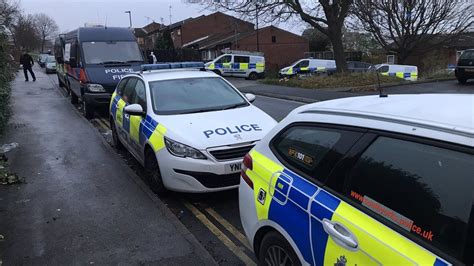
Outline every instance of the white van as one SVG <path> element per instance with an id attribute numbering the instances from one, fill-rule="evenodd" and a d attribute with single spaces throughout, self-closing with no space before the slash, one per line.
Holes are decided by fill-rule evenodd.
<path id="1" fill-rule="evenodd" d="M 279 77 L 290 77 L 299 74 L 315 73 L 317 72 L 322 73 L 336 69 L 336 65 L 335 60 L 311 59 L 302 59 L 297 61 L 289 66 L 284 68 L 279 71 Z"/>
<path id="2" fill-rule="evenodd" d="M 205 64 L 205 69 L 212 71 L 222 76 L 244 77 L 253 80 L 264 77 L 265 65 L 265 59 L 261 53 L 258 53 L 261 55 L 256 55 L 256 53 L 250 53 L 241 52 L 237 53 L 227 53 L 222 55 L 218 57 L 212 61 Z"/>
<path id="3" fill-rule="evenodd" d="M 375 70 L 383 75 L 390 76 L 395 76 L 406 80 L 415 81 L 417 80 L 418 72 L 417 66 L 407 65 L 384 64 L 383 64 L 379 64 L 374 66 Z"/>

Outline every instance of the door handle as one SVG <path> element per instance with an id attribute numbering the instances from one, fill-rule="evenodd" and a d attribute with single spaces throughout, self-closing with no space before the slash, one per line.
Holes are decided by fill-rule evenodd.
<path id="1" fill-rule="evenodd" d="M 352 250 L 352 251 L 357 250 L 358 246 L 358 242 L 354 234 L 341 224 L 337 222 L 333 222 L 325 218 L 324 218 L 322 222 L 323 227 L 326 233 L 328 233 L 336 243 L 342 246 L 347 249 Z"/>
<path id="2" fill-rule="evenodd" d="M 128 114 L 124 114 L 125 118 L 128 119 L 130 118 L 130 115 Z"/>

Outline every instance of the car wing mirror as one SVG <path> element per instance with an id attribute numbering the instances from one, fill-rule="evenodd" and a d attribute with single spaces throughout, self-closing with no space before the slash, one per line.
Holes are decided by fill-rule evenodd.
<path id="1" fill-rule="evenodd" d="M 141 105 L 139 104 L 130 104 L 132 105 L 128 105 L 124 108 L 124 112 L 132 116 L 144 116 L 145 114 Z"/>
<path id="2" fill-rule="evenodd" d="M 251 101 L 251 103 L 255 101 L 256 97 L 255 95 L 250 93 L 246 93 L 245 96 L 250 103 Z"/>

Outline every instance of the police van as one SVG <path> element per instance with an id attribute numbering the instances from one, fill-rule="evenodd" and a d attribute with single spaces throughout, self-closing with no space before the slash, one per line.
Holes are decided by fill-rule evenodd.
<path id="1" fill-rule="evenodd" d="M 212 71 L 219 75 L 224 76 L 231 77 L 244 77 L 248 79 L 255 80 L 259 78 L 263 78 L 265 69 L 265 59 L 262 53 L 258 53 L 241 51 L 226 51 L 226 53 L 218 57 L 212 61 L 205 64 L 205 69 Z"/>
<path id="2" fill-rule="evenodd" d="M 110 122 L 114 146 L 120 148 L 125 147 L 145 168 L 149 180 L 156 192 L 161 193 L 167 190 L 187 192 L 209 192 L 230 189 L 238 187 L 240 178 L 241 162 L 245 154 L 277 124 L 275 120 L 251 103 L 257 98 L 251 94 L 242 94 L 229 82 L 214 73 L 198 70 L 204 67 L 204 63 L 187 63 L 144 65 L 142 72 L 126 75 L 117 86 L 110 103 Z"/>
<path id="3" fill-rule="evenodd" d="M 302 59 L 295 62 L 289 66 L 284 68 L 279 71 L 279 78 L 286 77 L 292 77 L 300 74 L 321 73 L 325 73 L 330 71 L 334 71 L 336 69 L 336 65 L 335 60 L 312 59 L 311 58 L 307 59 Z"/>
<path id="4" fill-rule="evenodd" d="M 473 109 L 474 95 L 421 94 L 417 95 L 390 95 L 386 97 L 370 96 L 346 98 L 306 105 L 294 110 L 244 157 L 239 190 L 240 217 L 245 233 L 261 265 L 472 265 L 474 261 L 474 136 Z"/>
<path id="5" fill-rule="evenodd" d="M 378 64 L 373 67 L 373 71 L 374 70 L 378 72 L 382 75 L 389 76 L 396 76 L 396 77 L 410 81 L 416 81 L 418 76 L 418 70 L 417 66 L 407 65 L 384 64 Z"/>
<path id="6" fill-rule="evenodd" d="M 59 85 L 65 87 L 71 92 L 71 103 L 78 103 L 79 99 L 82 101 L 82 110 L 85 117 L 90 118 L 93 116 L 95 107 L 106 105 L 110 102 L 110 98 L 117 84 L 124 75 L 132 72 L 139 71 L 143 62 L 143 58 L 135 37 L 132 31 L 128 28 L 106 27 L 82 27 L 58 37 L 55 43 L 56 59 L 58 63 L 58 75 Z"/>

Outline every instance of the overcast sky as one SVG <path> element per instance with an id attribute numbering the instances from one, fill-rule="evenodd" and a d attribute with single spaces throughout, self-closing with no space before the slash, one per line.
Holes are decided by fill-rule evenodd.
<path id="1" fill-rule="evenodd" d="M 191 17 L 195 17 L 214 12 L 211 10 L 206 10 L 204 6 L 197 4 L 188 4 L 183 0 L 20 0 L 20 5 L 25 13 L 33 14 L 36 13 L 44 13 L 55 19 L 62 32 L 68 31 L 84 25 L 84 23 L 94 23 L 103 24 L 107 21 L 107 25 L 112 26 L 129 27 L 129 15 L 123 12 L 130 10 L 132 13 L 132 23 L 133 27 L 142 27 L 153 21 L 160 22 L 163 20 L 164 24 L 168 25 L 170 20 L 169 16 L 170 12 L 169 6 L 171 5 L 171 19 L 172 23 Z M 287 29 L 295 29 L 294 25 L 290 26 L 282 25 L 274 25 Z M 297 33 L 301 33 L 303 29 L 297 29 Z"/>
<path id="2" fill-rule="evenodd" d="M 129 27 L 129 15 L 123 12 L 130 10 L 132 13 L 132 21 L 133 27 L 141 27 L 153 21 L 160 22 L 162 17 L 165 24 L 169 24 L 169 7 L 171 4 L 171 20 L 174 22 L 190 17 L 195 17 L 204 14 L 209 14 L 209 11 L 205 11 L 201 5 L 195 4 L 186 4 L 181 0 L 77 0 L 20 0 L 20 5 L 26 13 L 44 13 L 54 18 L 62 31 L 71 30 L 84 25 L 84 23 L 94 23 L 105 24 L 106 20 L 108 26 L 114 26 Z"/>

